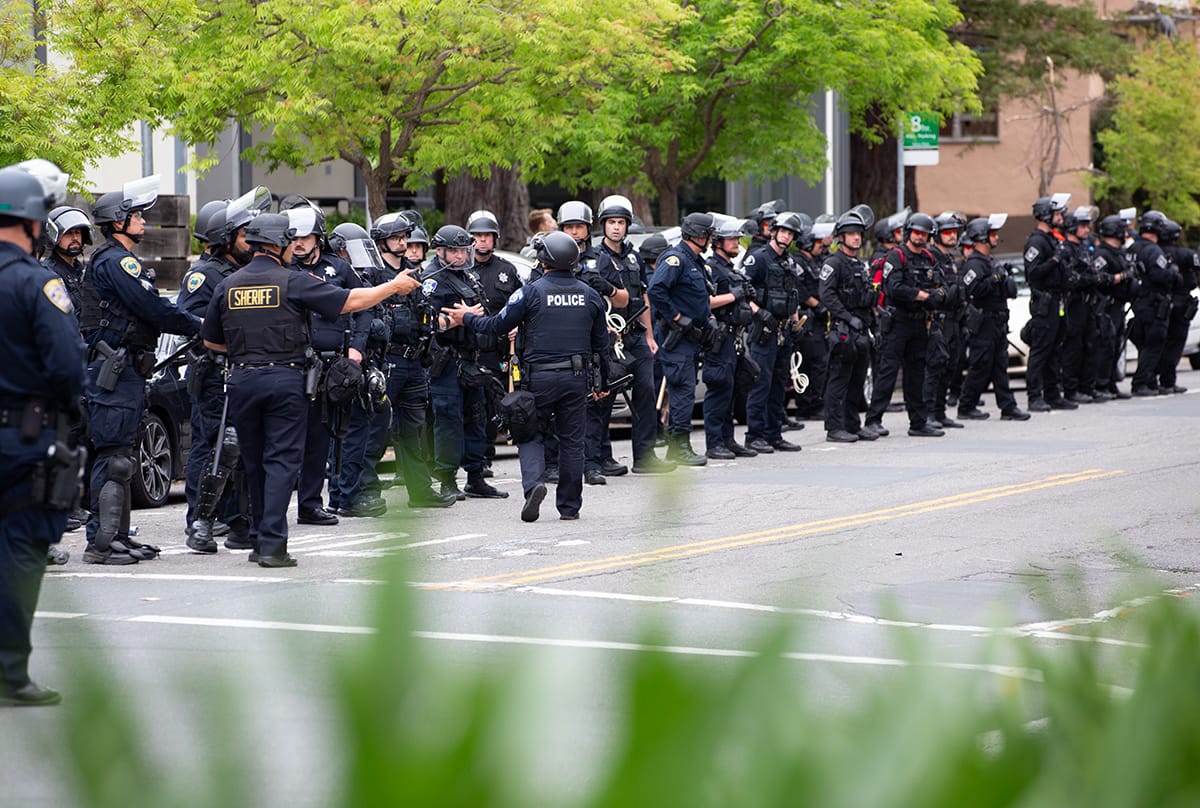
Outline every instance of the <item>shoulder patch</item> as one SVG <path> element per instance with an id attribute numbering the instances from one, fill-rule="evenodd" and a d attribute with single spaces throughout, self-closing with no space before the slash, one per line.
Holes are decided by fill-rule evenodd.
<path id="1" fill-rule="evenodd" d="M 142 269 L 140 262 L 134 256 L 126 256 L 120 260 L 120 266 L 126 273 L 135 278 L 140 276 Z"/>
<path id="2" fill-rule="evenodd" d="M 1025 261 L 1030 262 L 1035 261 L 1040 254 L 1039 249 L 1035 246 L 1031 246 L 1026 251 L 1024 255 Z"/>
<path id="3" fill-rule="evenodd" d="M 1159 268 L 1164 268 L 1168 265 L 1168 260 L 1164 254 L 1160 254 L 1156 260 L 1156 263 Z"/>
<path id="4" fill-rule="evenodd" d="M 745 256 L 742 263 L 743 266 L 752 266 L 755 264 L 756 260 L 754 255 L 750 254 Z"/>
<path id="5" fill-rule="evenodd" d="M 524 288 L 520 288 L 512 293 L 507 300 L 506 305 L 515 305 L 523 299 Z"/>
<path id="6" fill-rule="evenodd" d="M 69 294 L 62 280 L 57 277 L 46 282 L 43 287 L 43 293 L 48 300 L 58 309 L 64 313 L 68 314 L 73 311 L 73 305 Z"/>
<path id="7" fill-rule="evenodd" d="M 438 280 L 430 278 L 422 282 L 422 292 L 427 296 L 432 295 L 436 290 L 438 286 Z"/>
<path id="8" fill-rule="evenodd" d="M 664 262 L 669 266 L 676 267 L 682 265 L 679 257 L 675 255 L 669 255 L 664 258 Z"/>
<path id="9" fill-rule="evenodd" d="M 969 269 L 966 273 L 963 278 L 964 284 L 968 285 L 972 284 L 977 276 L 974 269 Z"/>
<path id="10" fill-rule="evenodd" d="M 894 268 L 890 262 L 885 262 L 882 269 L 882 277 L 887 279 Z"/>
<path id="11" fill-rule="evenodd" d="M 627 260 L 630 265 L 637 266 L 637 260 L 634 254 L 632 252 L 627 255 Z"/>
<path id="12" fill-rule="evenodd" d="M 509 276 L 507 272 L 500 272 L 497 276 L 497 281 L 500 283 L 507 283 L 509 280 Z"/>
<path id="13" fill-rule="evenodd" d="M 204 273 L 200 271 L 196 271 L 189 273 L 186 279 L 186 288 L 189 293 L 193 293 L 203 285 L 206 279 Z"/>
<path id="14" fill-rule="evenodd" d="M 1108 263 L 1107 259 L 1101 255 L 1095 257 L 1093 262 L 1094 268 L 1098 271 L 1103 271 Z"/>
<path id="15" fill-rule="evenodd" d="M 835 268 L 831 265 L 827 264 L 822 267 L 819 276 L 820 280 L 824 281 L 829 279 L 833 274 Z"/>

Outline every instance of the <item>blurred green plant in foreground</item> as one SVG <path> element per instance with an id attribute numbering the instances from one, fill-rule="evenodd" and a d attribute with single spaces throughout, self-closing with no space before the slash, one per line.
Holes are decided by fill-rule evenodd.
<path id="1" fill-rule="evenodd" d="M 343 654 L 294 660 L 296 665 L 326 667 L 327 698 L 338 734 L 329 739 L 334 777 L 330 805 L 337 806 L 640 806 L 911 806 L 915 808 L 978 806 L 1200 806 L 1200 621 L 1190 600 L 1158 596 L 1118 619 L 1124 645 L 1082 641 L 1056 644 L 1052 653 L 1031 637 L 999 637 L 990 649 L 991 673 L 950 669 L 927 656 L 915 631 L 905 637 L 902 665 L 881 668 L 841 703 L 811 682 L 819 668 L 786 656 L 796 640 L 786 624 L 754 643 L 757 654 L 720 660 L 653 651 L 619 652 L 603 754 L 591 753 L 587 775 L 562 788 L 535 765 L 539 754 L 572 741 L 544 733 L 556 695 L 542 685 L 554 676 L 526 652 L 502 655 L 502 662 L 449 665 L 415 632 L 414 593 L 397 562 L 392 584 L 376 586 L 372 635 L 354 638 Z M 250 696 L 180 681 L 180 702 L 189 702 L 196 742 L 179 756 L 196 761 L 193 771 L 158 772 L 141 727 L 161 705 L 141 704 L 128 690 L 121 699 L 82 666 L 61 712 L 61 734 L 73 760 L 78 803 L 91 806 L 235 806 L 255 804 L 248 784 L 248 751 L 265 755 L 242 735 Z M 671 638 L 647 629 L 643 643 L 665 647 Z"/>

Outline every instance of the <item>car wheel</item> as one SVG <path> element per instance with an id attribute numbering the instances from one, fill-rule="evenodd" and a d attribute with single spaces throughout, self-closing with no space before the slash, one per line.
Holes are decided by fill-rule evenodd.
<path id="1" fill-rule="evenodd" d="M 166 503 L 170 490 L 172 478 L 172 447 L 167 427 L 158 415 L 149 412 L 143 421 L 138 448 L 138 468 L 131 481 L 131 492 L 132 504 L 136 507 L 160 507 Z"/>

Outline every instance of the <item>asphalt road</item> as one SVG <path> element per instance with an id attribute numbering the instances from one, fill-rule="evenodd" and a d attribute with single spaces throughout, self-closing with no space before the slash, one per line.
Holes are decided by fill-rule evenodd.
<path id="1" fill-rule="evenodd" d="M 136 702 L 146 758 L 163 766 L 193 768 L 198 706 L 216 701 L 240 720 L 255 804 L 320 805 L 337 786 L 338 686 L 328 664 L 360 655 L 379 628 L 402 620 L 409 650 L 454 675 L 521 665 L 541 702 L 525 731 L 556 738 L 532 764 L 549 783 L 586 780 L 588 761 L 603 754 L 611 738 L 606 722 L 617 700 L 611 680 L 633 654 L 668 653 L 718 667 L 758 649 L 765 634 L 782 626 L 795 668 L 824 699 L 852 701 L 904 662 L 899 646 L 918 641 L 930 666 L 986 679 L 1028 676 L 997 638 L 1021 635 L 1051 652 L 1079 640 L 1118 648 L 1127 639 L 1118 606 L 1170 589 L 1191 592 L 1200 582 L 1197 522 L 1200 468 L 1200 391 L 1183 395 L 1096 404 L 1015 424 L 993 417 L 938 439 L 908 438 L 903 413 L 885 417 L 893 435 L 872 444 L 828 445 L 819 424 L 786 435 L 804 450 L 683 470 L 661 478 L 625 476 L 585 490 L 581 520 L 557 521 L 552 490 L 537 524 L 522 524 L 519 473 L 513 449 L 502 449 L 493 483 L 512 495 L 504 501 L 467 500 L 444 512 L 409 512 L 398 489 L 385 492 L 392 513 L 381 519 L 344 519 L 336 528 L 293 527 L 290 550 L 301 562 L 292 570 L 263 570 L 236 551 L 198 557 L 183 547 L 183 504 L 133 514 L 142 539 L 164 547 L 161 559 L 122 569 L 82 565 L 80 534 L 65 537 L 72 561 L 46 574 L 35 632 L 34 677 L 64 691 L 65 707 L 0 713 L 0 781 L 15 804 L 70 805 L 64 730 L 82 678 Z M 1179 383 L 1200 390 L 1200 373 L 1186 372 Z M 616 453 L 628 462 L 629 442 L 619 441 Z"/>

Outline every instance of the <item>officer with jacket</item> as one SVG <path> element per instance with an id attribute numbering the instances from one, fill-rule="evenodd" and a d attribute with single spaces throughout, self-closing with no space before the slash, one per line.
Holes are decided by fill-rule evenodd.
<path id="1" fill-rule="evenodd" d="M 429 372 L 433 414 L 434 446 L 434 476 L 439 481 L 441 494 L 452 494 L 459 498 L 506 498 L 509 494 L 490 485 L 484 477 L 486 454 L 486 417 L 482 371 L 478 370 L 479 348 L 474 332 L 468 329 L 439 330 L 431 346 Z M 483 304 L 479 282 L 471 270 L 474 239 L 463 227 L 446 224 L 436 232 L 433 239 L 435 254 L 421 271 L 422 290 L 436 312 L 462 302 L 469 307 Z M 460 466 L 467 471 L 467 483 L 460 492 L 455 474 Z"/>
<path id="2" fill-rule="evenodd" d="M 799 416 L 807 420 L 824 421 L 824 395 L 827 376 L 828 348 L 825 337 L 825 325 L 828 319 L 828 312 L 820 302 L 820 274 L 824 245 L 811 226 L 804 230 L 796 241 L 794 258 L 799 272 L 799 284 L 802 320 L 799 331 L 793 337 L 793 347 L 801 356 L 800 370 L 807 378 L 807 386 L 797 391 Z"/>
<path id="3" fill-rule="evenodd" d="M 398 478 L 402 478 L 408 495 L 408 508 L 446 508 L 459 501 L 454 494 L 443 495 L 432 488 L 429 468 L 422 447 L 422 435 L 430 399 L 428 375 L 422 361 L 433 332 L 436 313 L 428 303 L 419 285 L 410 292 L 386 298 L 383 302 L 391 332 L 387 350 L 387 395 L 391 410 L 391 435 L 395 448 Z M 406 257 L 408 237 L 416 227 L 410 221 L 398 213 L 387 213 L 372 222 L 370 236 L 378 247 L 383 261 L 382 277 L 385 282 L 413 268 Z M 385 448 L 373 442 L 367 458 L 367 465 L 378 464 Z"/>
<path id="4" fill-rule="evenodd" d="M 1172 305 L 1168 325 L 1163 357 L 1159 366 L 1159 391 L 1170 393 L 1184 393 L 1187 389 L 1177 384 L 1177 367 L 1186 345 L 1190 322 L 1196 317 L 1198 301 L 1191 291 L 1196 290 L 1200 258 L 1195 252 L 1178 243 L 1183 233 L 1179 223 L 1169 220 L 1161 244 L 1165 253 L 1178 271 L 1171 294 Z"/>
<path id="5" fill-rule="evenodd" d="M 966 222 L 959 214 L 947 211 L 935 218 L 935 231 L 930 250 L 935 262 L 935 273 L 947 290 L 948 297 L 938 335 L 938 339 L 934 339 L 935 332 L 931 330 L 931 339 L 927 349 L 924 397 L 930 421 L 941 428 L 962 428 L 961 424 L 948 416 L 947 410 L 948 390 L 960 395 L 963 362 L 965 358 L 965 347 L 962 337 L 965 298 L 954 252 L 958 244 L 960 231 Z"/>
<path id="6" fill-rule="evenodd" d="M 1025 276 L 1031 290 L 1028 335 L 1029 352 L 1026 377 L 1029 411 L 1046 412 L 1052 409 L 1076 409 L 1078 405 L 1063 398 L 1060 387 L 1061 344 L 1065 328 L 1063 301 L 1066 280 L 1065 249 L 1062 238 L 1055 230 L 1063 226 L 1069 194 L 1057 194 L 1035 200 L 1032 209 L 1037 225 L 1024 244 Z"/>
<path id="7" fill-rule="evenodd" d="M 697 365 L 700 349 L 711 345 L 718 334 L 709 305 L 709 295 L 703 261 L 700 256 L 707 249 L 713 230 L 713 216 L 707 213 L 688 213 L 681 223 L 681 241 L 661 254 L 648 288 L 648 295 L 655 320 L 654 336 L 659 348 L 657 356 L 664 373 L 669 404 L 667 460 L 690 466 L 704 466 L 708 459 L 693 452 L 689 437 L 695 394 Z"/>
<path id="8" fill-rule="evenodd" d="M 1125 306 L 1135 298 L 1138 283 L 1125 250 L 1126 222 L 1120 215 L 1110 215 L 1101 219 L 1097 226 L 1098 241 L 1092 259 L 1092 267 L 1098 278 L 1096 366 L 1095 397 L 1107 400 L 1131 398 L 1131 394 L 1118 388 L 1116 378 L 1117 364 L 1125 336 Z"/>
<path id="9" fill-rule="evenodd" d="M 1169 220 L 1158 210 L 1149 210 L 1142 215 L 1138 223 L 1138 236 L 1131 249 L 1136 272 L 1141 280 L 1133 305 L 1134 318 L 1129 337 L 1138 348 L 1138 363 L 1133 379 L 1132 395 L 1143 397 L 1159 395 L 1158 374 L 1165 352 L 1172 307 L 1172 293 L 1183 284 L 1181 275 L 1159 244 L 1164 234 L 1169 232 Z"/>
<path id="10" fill-rule="evenodd" d="M 31 681 L 28 669 L 33 618 L 50 547 L 59 541 L 71 510 L 77 505 L 84 450 L 71 447 L 67 439 L 82 390 L 84 353 L 69 293 L 63 281 L 32 258 L 48 210 L 63 200 L 67 178 L 51 164 L 39 160 L 32 170 L 13 165 L 0 170 L 0 320 L 4 325 L 0 338 L 5 360 L 0 365 L 0 706 L 55 705 L 62 699 L 57 692 Z"/>
<path id="11" fill-rule="evenodd" d="M 1009 387 L 1007 343 L 1009 310 L 1007 301 L 1017 297 L 1016 281 L 990 256 L 999 239 L 999 227 L 993 227 L 988 218 L 977 218 L 968 222 L 963 235 L 974 247 L 964 264 L 962 280 L 967 302 L 966 321 L 969 338 L 968 354 L 969 366 L 966 378 L 963 383 L 958 412 L 960 419 L 983 420 L 990 416 L 979 408 L 980 400 L 988 385 L 992 383 L 1002 420 L 1029 420 L 1030 415 L 1019 407 Z"/>
<path id="12" fill-rule="evenodd" d="M 800 213 L 781 212 L 772 219 L 768 227 L 769 239 L 764 245 L 750 249 L 740 265 L 754 291 L 756 308 L 749 332 L 749 355 L 759 369 L 759 376 L 747 393 L 746 408 L 747 423 L 746 446 L 758 453 L 767 454 L 777 451 L 791 452 L 800 451 L 800 446 L 782 438 L 782 432 L 785 416 L 785 389 L 789 377 L 793 332 L 798 327 L 801 281 L 798 267 L 788 250 L 810 225 Z"/>
<path id="13" fill-rule="evenodd" d="M 926 245 L 936 226 L 931 216 L 914 212 L 905 224 L 902 244 L 888 253 L 884 260 L 882 271 L 885 307 L 880 319 L 880 345 L 871 401 L 864 428 L 882 437 L 886 434 L 882 426 L 882 418 L 891 398 L 899 371 L 903 368 L 903 397 L 909 420 L 908 435 L 916 437 L 939 437 L 945 434 L 943 429 L 930 423 L 924 396 L 924 373 L 931 332 L 941 333 L 941 324 L 949 297 L 946 289 L 940 282 L 934 259 Z"/>
<path id="14" fill-rule="evenodd" d="M 819 293 L 820 302 L 828 311 L 827 341 L 830 346 L 825 398 L 825 428 L 829 442 L 853 443 L 861 439 L 871 441 L 880 437 L 874 432 L 860 428 L 859 411 L 866 408 L 864 388 L 870 357 L 869 327 L 877 294 L 872 285 L 867 264 L 858 257 L 863 245 L 866 223 L 860 211 L 852 209 L 837 218 L 833 233 L 841 247 L 826 259 L 821 269 Z"/>
<path id="15" fill-rule="evenodd" d="M 1089 349 L 1095 345 L 1097 337 L 1096 319 L 1095 315 L 1098 279 L 1091 262 L 1091 228 L 1094 210 L 1089 206 L 1082 206 L 1065 215 L 1063 228 L 1064 304 L 1065 320 L 1061 357 L 1061 377 L 1064 397 L 1075 404 L 1094 403 L 1098 401 L 1094 396 L 1096 369 L 1096 353 Z"/>
<path id="16" fill-rule="evenodd" d="M 604 302 L 596 291 L 572 275 L 579 259 L 576 241 L 561 231 L 545 234 L 537 253 L 546 274 L 515 292 L 497 315 L 485 316 L 480 306 L 470 307 L 459 301 L 444 310 L 444 325 L 491 335 L 505 334 L 519 326 L 518 347 L 525 387 L 532 392 L 538 418 L 546 425 L 552 421 L 559 440 L 559 480 L 556 490 L 556 504 L 562 520 L 577 520 L 582 503 L 583 440 L 586 401 L 591 385 L 593 394 L 601 394 L 605 383 L 603 365 L 598 366 L 600 384 L 598 389 L 591 379 L 593 357 L 601 358 L 609 345 Z M 518 445 L 524 496 L 521 518 L 525 522 L 537 521 L 546 494 L 544 449 L 540 431 Z"/>
<path id="17" fill-rule="evenodd" d="M 96 515 L 87 525 L 88 544 L 83 556 L 84 563 L 126 565 L 157 557 L 158 548 L 140 544 L 129 535 L 131 502 L 130 482 L 137 467 L 135 448 L 144 407 L 146 383 L 155 365 L 155 352 L 160 331 L 191 337 L 198 332 L 200 320 L 159 295 L 149 274 L 132 251 L 145 234 L 144 212 L 156 202 L 160 177 L 156 175 L 127 183 L 122 190 L 101 195 L 94 204 L 93 217 L 106 240 L 94 253 L 82 289 L 81 331 L 89 347 L 86 392 L 92 443 L 96 453 L 91 478 L 91 511 Z"/>
<path id="18" fill-rule="evenodd" d="M 227 388 L 232 419 L 238 434 L 241 457 L 246 469 L 251 506 L 250 540 L 254 547 L 249 559 L 263 567 L 291 567 L 297 563 L 287 552 L 288 529 L 286 513 L 298 476 L 305 447 L 308 410 L 305 388 L 311 362 L 306 356 L 310 346 L 310 313 L 327 322 L 336 322 L 339 316 L 368 309 L 391 295 L 409 293 L 418 283 L 406 272 L 377 287 L 348 289 L 325 281 L 312 274 L 292 269 L 294 242 L 301 230 L 288 215 L 265 213 L 256 217 L 246 228 L 246 239 L 256 252 L 248 264 L 221 282 L 215 291 L 204 321 L 203 336 L 207 348 L 227 354 L 231 372 Z"/>
<path id="19" fill-rule="evenodd" d="M 740 457 L 754 457 L 759 453 L 735 441 L 733 407 L 738 354 L 743 332 L 752 321 L 755 308 L 754 291 L 748 278 L 732 266 L 740 250 L 740 239 L 743 234 L 742 222 L 735 220 L 725 220 L 715 228 L 712 255 L 704 262 L 710 289 L 710 307 L 724 337 L 715 344 L 716 350 L 706 350 L 703 357 L 702 378 L 706 387 L 703 405 L 706 454 L 709 459 L 730 460 Z"/>

